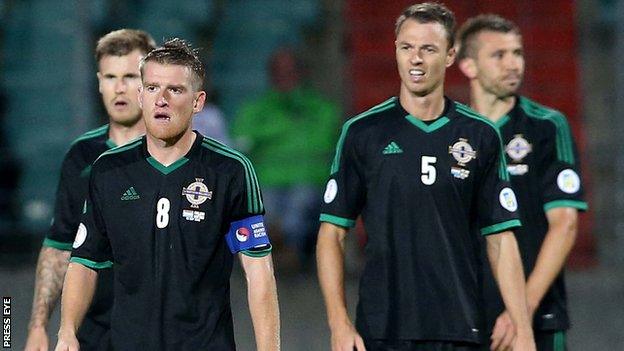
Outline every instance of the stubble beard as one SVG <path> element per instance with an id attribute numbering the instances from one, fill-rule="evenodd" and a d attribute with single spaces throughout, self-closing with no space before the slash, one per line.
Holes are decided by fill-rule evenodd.
<path id="1" fill-rule="evenodd" d="M 142 115 L 142 113 L 140 109 L 139 109 L 136 114 L 127 117 L 125 116 L 119 116 L 113 117 L 109 112 L 109 118 L 110 122 L 120 125 L 124 127 L 132 127 L 134 126 L 141 121 Z"/>

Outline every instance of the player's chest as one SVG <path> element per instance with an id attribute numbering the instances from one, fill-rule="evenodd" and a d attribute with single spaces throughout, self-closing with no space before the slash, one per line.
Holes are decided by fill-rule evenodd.
<path id="1" fill-rule="evenodd" d="M 365 168 L 368 179 L 399 179 L 401 184 L 410 184 L 415 187 L 427 188 L 450 184 L 456 187 L 471 187 L 475 179 L 479 177 L 481 170 L 479 169 L 480 159 L 485 156 L 479 139 L 470 134 L 450 131 L 437 131 L 426 133 L 412 130 L 408 129 L 381 135 L 371 139 L 367 147 L 367 164 Z"/>
<path id="2" fill-rule="evenodd" d="M 543 142 L 538 133 L 525 126 L 511 123 L 502 127 L 500 131 L 503 144 L 504 152 L 507 164 L 507 170 L 510 176 L 517 181 L 521 181 L 534 175 L 538 172 L 538 168 L 540 155 L 543 155 L 544 150 Z"/>
<path id="3" fill-rule="evenodd" d="M 188 167 L 188 168 L 167 174 L 160 174 L 152 172 L 121 172 L 116 179 L 110 181 L 106 187 L 103 215 L 113 220 L 108 222 L 109 230 L 116 232 L 130 231 L 145 232 L 165 232 L 173 234 L 183 232 L 187 235 L 209 231 L 219 231 L 222 225 L 226 200 L 228 178 L 211 171 L 199 168 Z"/>

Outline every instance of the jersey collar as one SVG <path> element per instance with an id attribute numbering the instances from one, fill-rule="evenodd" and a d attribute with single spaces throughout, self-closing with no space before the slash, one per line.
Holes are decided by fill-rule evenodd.
<path id="1" fill-rule="evenodd" d="M 499 130 L 511 120 L 516 116 L 519 111 L 520 107 L 520 101 L 522 97 L 518 95 L 515 95 L 515 101 L 514 105 L 510 111 L 499 119 L 494 124 Z"/>
<path id="2" fill-rule="evenodd" d="M 143 150 L 146 160 L 150 165 L 161 173 L 167 175 L 181 167 L 188 162 L 193 155 L 199 148 L 204 137 L 197 131 L 193 131 L 196 135 L 195 141 L 188 152 L 182 157 L 173 163 L 168 166 L 162 164 L 149 154 L 147 147 L 147 143 L 146 136 L 143 136 Z"/>
<path id="3" fill-rule="evenodd" d="M 108 149 L 110 149 L 114 148 L 118 146 L 110 137 L 110 123 L 106 124 L 106 133 L 107 139 L 105 140 L 105 144 Z"/>
<path id="4" fill-rule="evenodd" d="M 449 111 L 452 104 L 451 100 L 445 96 L 444 99 L 444 103 L 445 105 L 443 111 L 440 116 L 433 120 L 425 122 L 409 113 L 402 107 L 398 98 L 396 100 L 397 108 L 399 109 L 399 113 L 409 122 L 426 133 L 430 133 L 435 131 L 441 128 L 445 125 L 450 121 L 449 117 Z"/>

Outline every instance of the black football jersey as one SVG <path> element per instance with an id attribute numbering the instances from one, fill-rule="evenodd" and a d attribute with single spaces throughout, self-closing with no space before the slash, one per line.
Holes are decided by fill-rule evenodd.
<path id="1" fill-rule="evenodd" d="M 445 98 L 444 114 L 428 124 L 405 111 L 397 98 L 393 98 L 345 122 L 337 146 L 337 150 L 324 196 L 320 220 L 345 227 L 353 226 L 357 216 L 361 214 L 368 236 L 365 249 L 366 263 L 360 283 L 360 297 L 357 310 L 356 328 L 367 339 L 436 340 L 482 342 L 484 324 L 481 299 L 481 267 L 479 238 L 483 235 L 494 234 L 520 226 L 516 200 L 508 180 L 501 140 L 495 127 L 481 116 L 460 103 Z"/>
<path id="2" fill-rule="evenodd" d="M 73 142 L 63 161 L 55 199 L 54 214 L 50 230 L 42 245 L 65 251 L 71 251 L 74 240 L 80 221 L 81 212 L 88 189 L 88 181 L 92 163 L 104 152 L 116 146 L 108 137 L 109 126 L 107 124 L 82 135 Z M 112 291 L 112 270 L 106 269 L 101 272 L 93 301 L 78 334 L 82 350 L 106 350 L 110 318 L 110 311 L 113 302 Z"/>
<path id="3" fill-rule="evenodd" d="M 496 123 L 503 138 L 508 169 L 511 179 L 512 186 L 517 195 L 523 227 L 518 229 L 516 233 L 526 277 L 532 272 L 543 241 L 548 230 L 547 211 L 559 207 L 571 207 L 583 211 L 587 209 L 587 205 L 583 198 L 583 190 L 578 153 L 565 116 L 557 111 L 538 104 L 524 97 L 518 96 L 514 108 Z M 566 306 L 566 295 L 563 271 L 556 279 L 544 297 L 534 316 L 534 327 L 538 330 L 564 330 L 569 328 L 569 319 Z M 487 310 L 488 328 L 492 328 L 498 315 L 503 311 L 504 307 L 490 269 L 485 266 L 485 295 Z"/>
<path id="4" fill-rule="evenodd" d="M 96 269 L 113 266 L 115 302 L 111 317 L 111 338 L 113 348 L 121 350 L 235 350 L 229 295 L 229 284 L 234 252 L 241 251 L 249 255 L 261 256 L 269 253 L 270 247 L 262 219 L 264 211 L 259 185 L 252 164 L 245 156 L 213 140 L 198 134 L 188 154 L 169 166 L 162 165 L 148 153 L 145 137 L 104 153 L 93 165 L 85 211 L 76 239 L 71 261 Z"/>
<path id="5" fill-rule="evenodd" d="M 67 251 L 71 251 L 78 225 L 80 221 L 81 212 L 88 187 L 88 181 L 92 163 L 104 152 L 114 147 L 114 143 L 108 138 L 108 125 L 104 125 L 82 135 L 73 142 L 65 156 L 62 164 L 60 177 L 55 199 L 54 216 L 49 233 L 45 239 L 43 245 Z"/>

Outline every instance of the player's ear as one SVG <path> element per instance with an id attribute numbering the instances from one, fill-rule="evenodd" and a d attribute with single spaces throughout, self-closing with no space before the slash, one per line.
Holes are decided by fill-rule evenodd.
<path id="1" fill-rule="evenodd" d="M 447 68 L 451 66 L 455 61 L 456 55 L 456 50 L 454 46 L 447 51 L 446 62 L 446 66 Z"/>
<path id="2" fill-rule="evenodd" d="M 205 103 L 206 95 L 205 91 L 200 91 L 196 93 L 195 92 L 195 97 L 193 105 L 193 110 L 195 113 L 200 112 L 203 108 Z"/>
<path id="3" fill-rule="evenodd" d="M 469 79 L 475 79 L 477 75 L 477 69 L 475 60 L 469 57 L 465 57 L 458 62 L 458 66 L 462 73 Z"/>
<path id="4" fill-rule="evenodd" d="M 102 92 L 102 84 L 103 78 L 102 74 L 98 71 L 96 74 L 98 81 L 98 90 L 101 94 Z"/>

